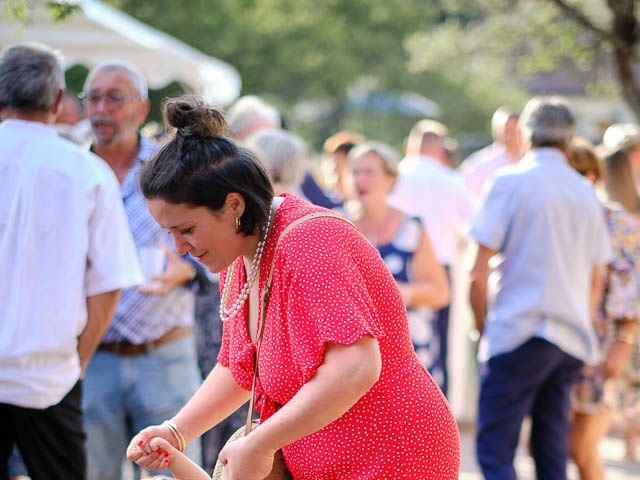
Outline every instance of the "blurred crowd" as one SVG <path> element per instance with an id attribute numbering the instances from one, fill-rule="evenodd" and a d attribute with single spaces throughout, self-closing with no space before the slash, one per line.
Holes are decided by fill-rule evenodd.
<path id="1" fill-rule="evenodd" d="M 636 459 L 635 441 L 640 428 L 640 126 L 614 123 L 597 139 L 578 138 L 570 105 L 559 97 L 534 98 L 521 110 L 500 106 L 490 120 L 493 143 L 455 164 L 455 143 L 445 125 L 433 119 L 420 119 L 407 134 L 404 151 L 354 132 L 338 131 L 324 142 L 323 151 L 316 154 L 302 138 L 286 128 L 281 113 L 258 96 L 244 96 L 228 108 L 229 134 L 257 156 L 269 173 L 276 195 L 287 192 L 346 216 L 377 249 L 397 283 L 408 312 L 410 334 L 417 355 L 447 396 L 453 376 L 459 375 L 449 354 L 452 299 L 466 281 L 478 346 L 478 378 L 465 378 L 464 383 L 479 383 L 477 457 L 486 479 L 514 479 L 513 460 L 524 419 L 532 419 L 528 443 L 540 479 L 561 479 L 569 457 L 577 464 L 582 480 L 605 478 L 597 447 L 613 424 L 625 435 L 627 457 Z M 15 432 L 10 443 L 0 441 L 0 479 L 20 475 L 43 478 L 31 451 L 43 449 L 38 439 L 61 429 L 80 429 L 47 466 L 83 462 L 65 450 L 86 447 L 88 479 L 121 480 L 127 441 L 142 428 L 174 416 L 215 365 L 222 335 L 218 279 L 192 258 L 179 256 L 148 212 L 136 181 L 140 168 L 162 146 L 163 136 L 146 137 L 143 128 L 149 107 L 146 80 L 134 64 L 115 59 L 98 65 L 89 72 L 81 98 L 56 98 L 44 117 L 25 115 L 0 123 L 0 169 L 4 191 L 14 182 L 6 159 L 29 149 L 24 142 L 35 141 L 49 162 L 62 155 L 76 155 L 81 163 L 90 152 L 101 159 L 92 175 L 106 177 L 102 164 L 114 174 L 120 189 L 101 198 L 86 194 L 94 208 L 89 212 L 70 208 L 67 214 L 96 218 L 94 243 L 98 251 L 87 268 L 110 268 L 114 272 L 112 285 L 77 284 L 86 296 L 122 289 L 106 310 L 114 317 L 96 326 L 85 364 L 66 366 L 52 348 L 51 338 L 65 336 L 64 319 L 52 319 L 48 326 L 27 325 L 20 314 L 26 303 L 56 304 L 54 296 L 67 292 L 45 293 L 34 285 L 57 280 L 38 277 L 38 265 L 32 265 L 33 275 L 16 278 L 5 272 L 0 278 L 0 419 L 16 413 L 5 406 L 16 406 L 43 413 L 66 401 L 78 417 L 63 425 L 28 416 L 33 435 Z M 0 58 L 0 114 L 7 112 L 17 83 L 22 83 L 21 95 L 36 96 L 19 65 L 42 52 L 7 49 Z M 188 447 L 185 454 L 211 472 L 223 443 L 245 420 L 238 412 Z M 0 192 L 0 268 L 8 255 L 29 255 L 15 247 L 25 226 L 11 223 Z M 52 202 L 65 202 L 65 189 L 33 185 L 48 190 L 40 199 L 44 212 Z M 11 297 L 13 282 L 34 282 L 31 299 Z M 89 192 L 109 190 L 87 173 L 79 173 Z M 473 258 L 473 268 L 462 277 L 452 274 L 465 256 Z M 29 370 L 29 385 L 42 385 L 34 394 L 14 380 Z M 65 256 L 52 242 L 28 247 L 45 249 L 53 256 Z M 66 144 L 37 129 L 50 122 Z M 118 217 L 118 229 L 101 227 L 99 217 Z M 160 251 L 160 269 L 150 273 L 148 258 Z M 70 399 L 69 392 L 82 384 L 82 394 Z M 37 375 L 29 365 L 49 365 Z M 59 275 L 81 275 L 71 266 Z M 45 232 L 46 222 L 35 219 L 35 227 Z M 125 244 L 120 255 L 112 255 L 116 244 Z M 23 461 L 13 443 L 21 445 Z M 73 478 L 63 473 L 49 478 Z"/>

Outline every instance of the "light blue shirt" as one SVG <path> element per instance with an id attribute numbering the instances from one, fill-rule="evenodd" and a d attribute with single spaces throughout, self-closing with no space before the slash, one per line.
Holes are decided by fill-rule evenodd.
<path id="1" fill-rule="evenodd" d="M 482 361 L 499 354 L 511 351 L 533 337 L 540 337 L 554 344 L 567 353 L 588 363 L 597 362 L 597 342 L 589 312 L 593 266 L 607 264 L 612 254 L 603 209 L 591 185 L 568 165 L 564 156 L 559 150 L 551 148 L 532 149 L 518 164 L 504 169 L 496 177 L 484 204 L 475 221 L 470 234 L 480 244 L 500 253 L 502 258 L 499 267 L 501 277 L 495 302 L 489 309 L 486 323 L 484 341 L 479 354 Z"/>

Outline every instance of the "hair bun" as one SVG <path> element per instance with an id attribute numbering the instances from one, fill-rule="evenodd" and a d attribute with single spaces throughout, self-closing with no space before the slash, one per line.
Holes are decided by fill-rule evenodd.
<path id="1" fill-rule="evenodd" d="M 195 136 L 199 137 L 220 136 L 224 136 L 228 130 L 228 125 L 222 113 L 218 109 L 207 107 L 202 98 L 190 95 L 165 100 L 164 109 L 165 124 L 177 129 L 177 134 L 184 137 Z"/>

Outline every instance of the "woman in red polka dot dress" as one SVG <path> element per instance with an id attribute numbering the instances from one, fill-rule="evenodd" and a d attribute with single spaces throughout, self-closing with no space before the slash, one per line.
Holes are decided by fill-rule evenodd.
<path id="1" fill-rule="evenodd" d="M 286 464 L 294 479 L 458 479 L 459 466 L 459 438 L 455 421 L 442 394 L 413 351 L 404 304 L 397 286 L 374 247 L 352 226 L 340 218 L 324 217 L 309 219 L 290 228 L 275 248 L 282 232 L 297 219 L 322 210 L 289 194 L 274 198 L 268 178 L 253 156 L 223 136 L 225 125 L 222 115 L 190 97 L 171 101 L 166 107 L 168 121 L 179 129 L 176 136 L 143 171 L 141 183 L 150 211 L 160 224 L 171 231 L 179 251 L 197 257 L 211 272 L 222 272 L 224 334 L 218 364 L 188 404 L 167 424 L 146 428 L 132 440 L 127 456 L 145 468 L 163 468 L 163 454 L 151 448 L 153 437 L 160 437 L 177 448 L 179 434 L 190 442 L 248 401 L 253 377 L 260 299 L 272 262 L 275 266 L 262 339 L 255 399 L 262 424 L 245 437 L 227 445 L 219 455 L 231 479 L 264 479 L 270 471 L 275 451 L 282 448 Z"/>

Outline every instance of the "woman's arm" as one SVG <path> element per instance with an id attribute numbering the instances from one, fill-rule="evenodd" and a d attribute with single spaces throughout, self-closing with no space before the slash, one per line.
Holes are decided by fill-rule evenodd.
<path id="1" fill-rule="evenodd" d="M 378 380 L 381 369 L 381 360 L 378 342 L 374 337 L 366 336 L 350 345 L 334 344 L 327 344 L 323 363 L 318 368 L 315 374 L 286 405 L 246 437 L 226 446 L 220 454 L 220 460 L 228 466 L 230 480 L 262 478 L 269 473 L 273 460 L 273 454 L 282 447 L 319 430 L 340 417 L 352 407 Z"/>
<path id="2" fill-rule="evenodd" d="M 479 243 L 474 266 L 471 272 L 471 282 L 469 296 L 470 302 L 474 315 L 476 328 L 480 335 L 483 334 L 487 309 L 487 304 L 488 280 L 490 272 L 489 261 L 497 252 Z"/>
<path id="3" fill-rule="evenodd" d="M 250 398 L 250 392 L 243 389 L 236 383 L 229 369 L 221 365 L 217 364 L 194 395 L 172 420 L 178 430 L 184 437 L 187 444 L 224 419 L 236 410 Z M 174 447 L 178 447 L 175 437 L 168 427 L 161 425 L 145 428 L 132 439 L 127 452 L 127 458 L 144 468 L 157 464 L 158 455 L 149 445 L 149 441 L 154 437 L 160 437 L 170 442 Z"/>
<path id="4" fill-rule="evenodd" d="M 635 349 L 636 338 L 640 329 L 640 325 L 636 320 L 624 319 L 617 322 L 615 327 L 616 333 L 612 343 L 609 348 L 603 365 L 605 378 L 617 378 L 623 375 L 629 367 L 634 347 Z"/>
<path id="5" fill-rule="evenodd" d="M 400 283 L 399 287 L 404 300 L 407 307 L 413 308 L 424 307 L 428 307 L 436 310 L 449 304 L 450 298 L 450 293 L 449 282 L 445 271 L 443 267 L 438 261 L 434 252 L 431 240 L 425 230 L 419 245 L 414 255 L 411 265 L 413 273 L 414 281 L 407 283 Z"/>
<path id="6" fill-rule="evenodd" d="M 221 365 L 217 364 L 207 377 L 203 384 L 189 401 L 172 420 L 183 435 L 187 443 L 189 443 L 230 415 L 249 400 L 251 393 L 238 386 L 229 369 Z"/>

